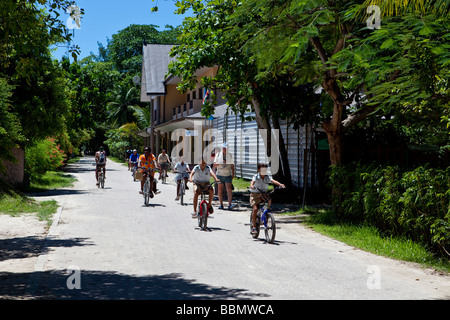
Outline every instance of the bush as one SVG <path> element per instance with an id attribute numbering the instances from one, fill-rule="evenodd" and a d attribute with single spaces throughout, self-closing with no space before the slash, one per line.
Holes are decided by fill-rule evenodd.
<path id="1" fill-rule="evenodd" d="M 349 166 L 332 168 L 330 182 L 333 189 L 333 201 L 337 218 L 341 220 L 374 225 L 386 235 L 404 237 L 426 245 L 435 252 L 448 257 L 450 252 L 450 167 L 444 170 L 422 167 L 409 171 L 404 171 L 397 167 L 389 166 L 385 167 L 365 166 L 354 164 Z"/>
<path id="2" fill-rule="evenodd" d="M 47 139 L 40 141 L 29 147 L 25 148 L 25 169 L 28 174 L 31 178 L 36 178 L 44 174 L 48 171 L 53 171 L 61 167 L 64 163 L 64 151 L 61 150 L 59 145 L 55 141 L 55 139 L 51 138 L 47 138 Z"/>

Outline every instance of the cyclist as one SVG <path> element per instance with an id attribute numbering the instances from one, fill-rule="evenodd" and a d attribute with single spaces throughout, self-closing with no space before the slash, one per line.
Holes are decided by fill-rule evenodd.
<path id="1" fill-rule="evenodd" d="M 194 212 L 192 215 L 193 219 L 198 217 L 197 208 L 198 196 L 201 194 L 202 190 L 198 187 L 196 183 L 197 183 L 205 187 L 209 185 L 208 211 L 211 215 L 214 211 L 212 207 L 211 202 L 213 198 L 213 192 L 214 194 L 213 187 L 209 186 L 210 176 L 213 177 L 216 182 L 220 182 L 217 177 L 212 170 L 206 163 L 205 159 L 201 159 L 198 165 L 195 166 L 191 172 L 189 180 L 190 182 L 194 182 L 194 201 L 193 199 Z"/>
<path id="2" fill-rule="evenodd" d="M 96 170 L 95 174 L 97 182 L 96 184 L 97 186 L 99 185 L 98 178 L 98 174 L 99 170 L 103 170 L 103 175 L 105 180 L 106 178 L 106 161 L 107 161 L 106 157 L 106 153 L 104 150 L 103 146 L 100 146 L 99 151 L 98 150 L 95 154 Z"/>
<path id="3" fill-rule="evenodd" d="M 161 180 L 161 175 L 163 170 L 165 169 L 166 171 L 166 178 L 167 176 L 167 171 L 169 167 L 170 161 L 170 159 L 165 150 L 163 149 L 157 160 L 160 171 L 159 179 Z"/>
<path id="4" fill-rule="evenodd" d="M 175 201 L 179 201 L 179 195 L 181 180 L 184 179 L 185 181 L 185 189 L 188 189 L 187 184 L 189 176 L 190 171 L 188 165 L 184 162 L 184 158 L 182 156 L 180 160 L 180 161 L 176 163 L 174 170 L 175 172 L 176 170 L 176 175 L 174 179 L 176 181 L 177 185 L 177 192 L 176 196 Z"/>
<path id="5" fill-rule="evenodd" d="M 137 168 L 139 159 L 139 154 L 138 154 L 136 149 L 133 149 L 133 150 L 130 156 L 129 157 L 128 161 L 129 165 L 129 170 L 131 167 L 131 165 L 136 166 Z"/>
<path id="6" fill-rule="evenodd" d="M 156 161 L 154 156 L 151 152 L 151 150 L 149 147 L 145 147 L 144 150 L 144 154 L 139 157 L 139 162 L 142 169 L 143 177 L 141 181 L 141 189 L 139 193 L 143 195 L 143 188 L 148 174 L 149 176 L 150 174 L 150 181 L 152 188 L 150 192 L 150 197 L 153 198 L 153 191 L 155 194 L 159 193 L 156 189 L 156 183 L 154 180 L 154 170 L 156 167 Z"/>
<path id="7" fill-rule="evenodd" d="M 260 192 L 262 191 L 266 193 L 270 182 L 285 189 L 285 185 L 275 180 L 269 175 L 267 173 L 268 168 L 267 164 L 259 163 L 257 166 L 257 171 L 258 173 L 253 176 L 250 187 L 250 204 L 252 207 L 252 229 L 251 233 L 256 235 L 257 231 L 256 226 L 256 221 L 258 206 L 262 201 L 263 194 Z M 271 202 L 269 198 L 268 205 L 270 208 Z"/>
<path id="8" fill-rule="evenodd" d="M 126 153 L 125 160 L 128 164 L 128 171 L 130 171 L 131 167 L 130 161 L 129 160 L 132 153 L 132 148 L 130 147 L 126 150 L 125 155 Z"/>

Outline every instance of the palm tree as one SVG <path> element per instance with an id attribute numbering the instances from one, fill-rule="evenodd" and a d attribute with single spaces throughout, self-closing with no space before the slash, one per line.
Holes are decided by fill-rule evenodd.
<path id="1" fill-rule="evenodd" d="M 450 13 L 450 2 L 447 0 L 366 0 L 363 5 L 364 9 L 371 5 L 375 5 L 379 7 L 381 12 L 381 17 L 389 17 L 398 16 L 409 13 L 416 15 L 435 14 L 439 17 L 443 18 L 448 16 Z"/>
<path id="2" fill-rule="evenodd" d="M 130 107 L 133 112 L 133 114 L 137 120 L 137 123 L 140 129 L 142 130 L 147 128 L 150 127 L 151 123 L 151 111 L 150 107 L 142 107 L 138 105 L 136 105 Z"/>
<path id="3" fill-rule="evenodd" d="M 119 127 L 127 123 L 132 122 L 136 120 L 133 115 L 133 108 L 139 101 L 139 94 L 138 90 L 134 87 L 128 88 L 122 85 L 116 87 L 114 95 L 115 96 L 114 101 L 107 103 L 108 121 L 115 127 Z"/>

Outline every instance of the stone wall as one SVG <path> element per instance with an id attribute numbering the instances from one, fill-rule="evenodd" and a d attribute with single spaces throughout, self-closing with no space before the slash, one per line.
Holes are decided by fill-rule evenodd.
<path id="1" fill-rule="evenodd" d="M 23 184 L 24 180 L 24 150 L 16 147 L 13 151 L 13 155 L 17 160 L 16 162 L 6 161 L 1 162 L 6 168 L 6 172 L 0 175 L 0 180 L 2 180 L 13 185 L 19 185 Z"/>

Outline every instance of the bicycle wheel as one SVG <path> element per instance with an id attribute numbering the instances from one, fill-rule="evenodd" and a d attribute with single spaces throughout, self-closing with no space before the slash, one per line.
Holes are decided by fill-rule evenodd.
<path id="1" fill-rule="evenodd" d="M 251 235 L 253 236 L 252 237 L 256 239 L 257 238 L 258 238 L 260 231 L 260 219 L 259 214 L 257 214 L 256 221 L 256 233 Z M 250 232 L 252 232 L 253 227 L 253 223 L 252 214 L 250 214 Z"/>
<path id="2" fill-rule="evenodd" d="M 145 206 L 147 206 L 149 205 L 150 195 L 150 181 L 148 180 L 147 179 L 144 185 L 143 192 L 144 198 L 144 202 Z"/>
<path id="3" fill-rule="evenodd" d="M 203 202 L 201 205 L 201 214 L 200 218 L 201 222 L 201 226 L 200 226 L 202 230 L 206 230 L 207 226 L 208 212 L 208 206 L 206 202 Z"/>
<path id="4" fill-rule="evenodd" d="M 162 180 L 162 184 L 165 184 L 166 182 L 166 170 L 164 170 L 166 169 L 162 170 L 161 175 Z"/>
<path id="5" fill-rule="evenodd" d="M 266 211 L 265 216 L 265 237 L 267 242 L 269 243 L 273 243 L 275 239 L 276 229 L 276 225 L 275 220 L 272 213 L 270 211 Z"/>
<path id="6" fill-rule="evenodd" d="M 179 193 L 180 201 L 181 205 L 184 205 L 184 197 L 185 189 L 185 185 L 184 178 L 180 183 L 180 195 Z"/>

